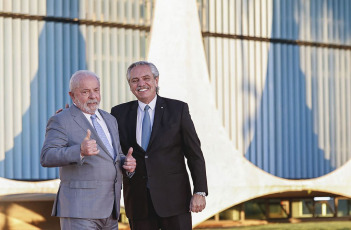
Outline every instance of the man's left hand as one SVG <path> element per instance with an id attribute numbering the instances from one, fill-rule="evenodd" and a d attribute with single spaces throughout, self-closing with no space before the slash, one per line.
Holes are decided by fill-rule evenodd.
<path id="1" fill-rule="evenodd" d="M 136 161 L 134 157 L 132 156 L 133 150 L 133 149 L 131 146 L 128 151 L 128 154 L 126 155 L 123 167 L 126 171 L 131 173 L 135 171 L 136 165 Z"/>
<path id="2" fill-rule="evenodd" d="M 191 200 L 190 205 L 190 211 L 193 212 L 197 213 L 202 211 L 205 207 L 206 206 L 206 202 L 205 197 L 197 194 L 194 194 Z"/>
<path id="3" fill-rule="evenodd" d="M 62 107 L 61 109 L 59 109 L 54 113 L 57 114 L 63 111 Z M 66 103 L 65 108 L 69 108 L 69 104 L 67 104 Z"/>

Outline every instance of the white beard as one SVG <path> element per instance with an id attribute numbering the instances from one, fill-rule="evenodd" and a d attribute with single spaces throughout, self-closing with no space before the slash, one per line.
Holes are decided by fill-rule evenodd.
<path id="1" fill-rule="evenodd" d="M 99 103 L 100 104 L 96 99 L 94 100 L 89 100 L 85 103 L 83 103 L 85 104 L 81 103 L 78 99 L 76 103 L 78 108 L 80 108 L 83 112 L 91 114 L 94 114 L 99 107 Z M 87 105 L 90 103 L 98 103 L 92 108 L 91 108 Z"/>

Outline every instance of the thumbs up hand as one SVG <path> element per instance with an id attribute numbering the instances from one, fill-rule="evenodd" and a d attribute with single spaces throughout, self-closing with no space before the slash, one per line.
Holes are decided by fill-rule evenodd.
<path id="1" fill-rule="evenodd" d="M 135 171 L 136 165 L 136 161 L 134 157 L 132 156 L 133 150 L 133 149 L 131 146 L 128 151 L 128 153 L 125 158 L 123 167 L 126 171 L 131 173 Z"/>
<path id="2" fill-rule="evenodd" d="M 83 140 L 81 144 L 81 156 L 88 156 L 97 155 L 99 152 L 98 148 L 97 150 L 97 145 L 95 140 L 91 139 L 90 140 L 91 132 L 88 128 L 87 133 L 86 137 Z"/>

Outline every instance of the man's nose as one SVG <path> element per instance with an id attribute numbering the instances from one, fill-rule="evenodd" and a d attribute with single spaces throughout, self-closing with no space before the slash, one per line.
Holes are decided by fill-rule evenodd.
<path id="1" fill-rule="evenodd" d="M 141 80 L 138 81 L 138 86 L 143 86 L 145 82 L 145 81 L 141 79 Z"/>
<path id="2" fill-rule="evenodd" d="M 96 98 L 96 93 L 94 92 L 90 92 L 89 94 L 89 98 Z"/>

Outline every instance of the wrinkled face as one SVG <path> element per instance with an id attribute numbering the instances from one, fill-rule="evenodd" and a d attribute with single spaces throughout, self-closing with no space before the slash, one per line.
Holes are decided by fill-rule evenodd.
<path id="1" fill-rule="evenodd" d="M 86 113 L 90 114 L 94 114 L 97 109 L 98 109 L 101 98 L 100 93 L 100 85 L 97 79 L 93 76 L 84 76 L 79 79 L 79 82 L 77 86 L 73 91 L 69 93 L 71 97 L 73 102 L 76 104 L 79 109 Z"/>
<path id="2" fill-rule="evenodd" d="M 148 65 L 140 65 L 133 68 L 130 73 L 129 85 L 132 92 L 137 98 L 140 101 L 146 104 L 148 104 L 153 100 L 156 95 L 156 88 L 158 85 L 158 77 L 155 79 Z"/>

